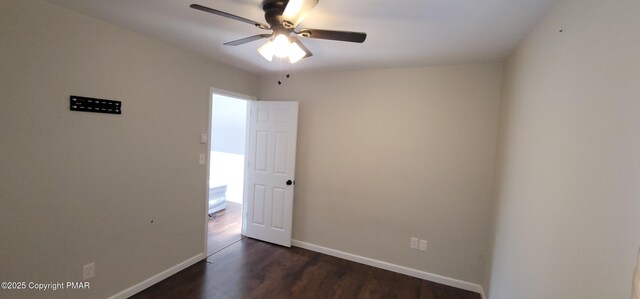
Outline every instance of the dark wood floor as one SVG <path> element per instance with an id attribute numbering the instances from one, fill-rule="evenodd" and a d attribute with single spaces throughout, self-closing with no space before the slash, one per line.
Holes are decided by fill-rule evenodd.
<path id="1" fill-rule="evenodd" d="M 210 255 L 235 242 L 241 239 L 242 213 L 242 204 L 231 202 L 226 202 L 226 209 L 215 213 L 214 217 L 211 217 L 208 224 L 208 238 L 207 255 Z"/>
<path id="2" fill-rule="evenodd" d="M 288 248 L 277 246 L 247 238 L 243 239 L 209 257 L 206 261 L 202 261 L 147 289 L 131 298 L 293 298 L 389 298 L 478 299 L 482 297 L 478 294 L 368 266 L 298 248 Z"/>

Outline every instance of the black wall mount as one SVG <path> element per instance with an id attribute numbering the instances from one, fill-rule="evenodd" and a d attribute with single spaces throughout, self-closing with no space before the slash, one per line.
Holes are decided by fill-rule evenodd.
<path id="1" fill-rule="evenodd" d="M 78 111 L 99 113 L 114 114 L 121 114 L 122 109 L 122 105 L 121 101 L 117 101 L 85 97 L 70 95 L 70 111 Z"/>

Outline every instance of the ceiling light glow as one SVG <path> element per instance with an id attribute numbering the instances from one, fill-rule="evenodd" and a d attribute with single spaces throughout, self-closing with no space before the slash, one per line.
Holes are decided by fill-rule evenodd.
<path id="1" fill-rule="evenodd" d="M 295 63 L 305 57 L 307 53 L 295 42 L 294 42 L 290 44 L 289 51 L 289 58 L 291 64 Z"/>
<path id="2" fill-rule="evenodd" d="M 307 57 L 307 52 L 299 43 L 301 42 L 296 39 L 293 43 L 288 36 L 284 34 L 278 34 L 277 36 L 266 43 L 257 49 L 260 54 L 268 61 L 273 61 L 274 56 L 281 58 L 289 58 L 290 63 L 295 63 L 305 57 Z"/>
<path id="3" fill-rule="evenodd" d="M 274 52 L 274 47 L 272 42 L 270 41 L 269 41 L 259 48 L 258 47 L 258 51 L 266 60 L 271 61 L 273 60 Z"/>
<path id="4" fill-rule="evenodd" d="M 281 58 L 284 58 L 289 56 L 289 51 L 291 42 L 290 42 L 288 37 L 283 34 L 278 34 L 274 39 L 272 43 L 273 45 L 274 51 L 274 55 Z"/>

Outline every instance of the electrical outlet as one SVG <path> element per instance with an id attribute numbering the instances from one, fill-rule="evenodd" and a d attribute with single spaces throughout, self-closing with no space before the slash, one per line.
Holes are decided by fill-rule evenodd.
<path id="1" fill-rule="evenodd" d="M 419 244 L 419 240 L 417 238 L 413 237 L 410 240 L 410 248 L 414 249 L 418 249 Z"/>
<path id="2" fill-rule="evenodd" d="M 208 141 L 208 137 L 207 133 L 203 133 L 202 132 L 201 137 L 200 143 L 202 144 L 206 144 Z"/>
<path id="3" fill-rule="evenodd" d="M 83 266 L 83 280 L 87 280 L 93 278 L 95 275 L 95 263 L 91 263 Z"/>
<path id="4" fill-rule="evenodd" d="M 426 253 L 427 249 L 427 240 L 420 240 L 419 243 L 419 250 L 421 251 L 425 251 Z"/>

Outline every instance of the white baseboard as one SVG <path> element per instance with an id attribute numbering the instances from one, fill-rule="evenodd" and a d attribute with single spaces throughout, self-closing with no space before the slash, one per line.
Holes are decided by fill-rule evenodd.
<path id="1" fill-rule="evenodd" d="M 398 273 L 454 287 L 478 293 L 484 298 L 485 298 L 483 289 L 481 285 L 460 280 L 439 275 L 411 268 L 369 258 L 341 251 L 309 243 L 296 240 L 292 240 L 292 245 L 298 247 L 347 260 Z"/>
<path id="2" fill-rule="evenodd" d="M 111 299 L 125 299 L 136 294 L 153 285 L 169 277 L 178 272 L 183 270 L 196 263 L 204 259 L 205 257 L 205 253 L 201 253 L 155 275 L 143 281 L 120 292 L 108 298 Z"/>

